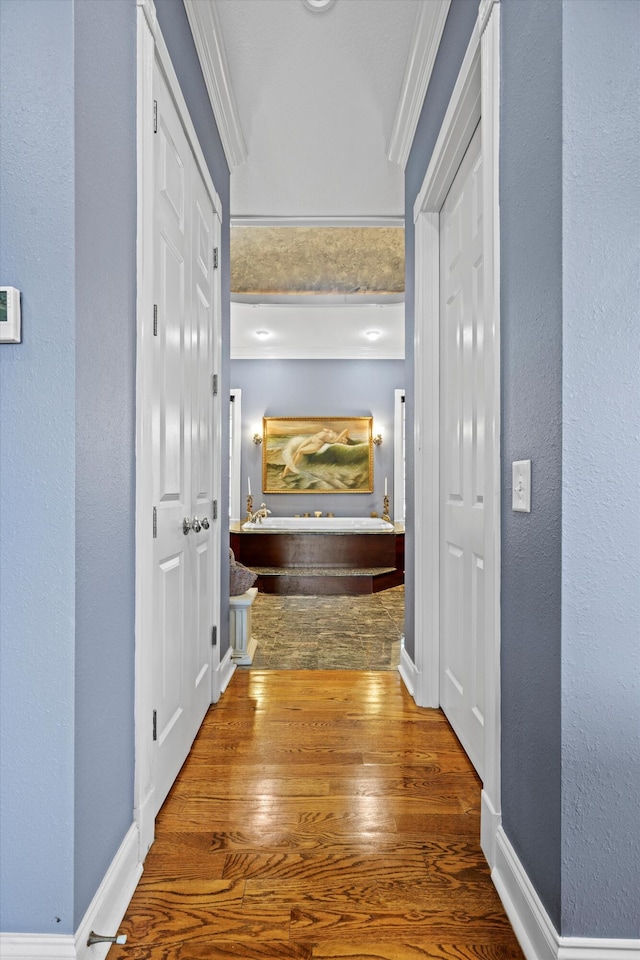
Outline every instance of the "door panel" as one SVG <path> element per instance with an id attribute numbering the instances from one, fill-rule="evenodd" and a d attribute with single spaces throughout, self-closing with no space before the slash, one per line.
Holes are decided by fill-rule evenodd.
<path id="1" fill-rule="evenodd" d="M 484 722 L 482 701 L 485 651 L 482 601 L 484 517 L 484 493 L 483 488 L 485 404 L 484 395 L 482 243 L 482 160 L 479 126 L 473 137 L 440 213 L 440 325 L 441 329 L 440 388 L 440 507 L 441 605 L 440 646 L 442 707 L 481 777 L 484 763 Z"/>
<path id="2" fill-rule="evenodd" d="M 153 338 L 154 366 L 152 429 L 154 503 L 158 514 L 154 542 L 153 627 L 153 704 L 156 716 L 156 739 L 153 760 L 154 804 L 157 812 L 184 761 L 211 700 L 211 629 L 213 621 L 213 565 L 211 561 L 212 526 L 184 533 L 183 521 L 211 516 L 213 466 L 211 393 L 213 302 L 211 267 L 202 261 L 207 244 L 211 250 L 215 214 L 166 83 L 156 63 L 154 70 L 154 97 L 157 101 L 157 136 L 154 140 L 154 298 L 157 309 L 156 334 Z"/>

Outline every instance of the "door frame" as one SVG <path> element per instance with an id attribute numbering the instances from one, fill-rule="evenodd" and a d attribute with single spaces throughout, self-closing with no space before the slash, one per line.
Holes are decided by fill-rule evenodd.
<path id="1" fill-rule="evenodd" d="M 501 820 L 500 763 L 500 278 L 498 170 L 499 152 L 500 0 L 481 0 L 478 17 L 420 192 L 414 205 L 416 294 L 414 359 L 415 389 L 415 583 L 426 587 L 415 591 L 415 670 L 412 690 L 418 706 L 438 707 L 440 703 L 439 675 L 440 665 L 440 547 L 439 540 L 440 480 L 440 349 L 439 338 L 440 316 L 440 211 L 478 122 L 481 126 L 483 156 L 485 340 L 485 389 L 493 404 L 493 419 L 485 425 L 488 453 L 485 459 L 485 632 L 488 654 L 485 675 L 485 777 L 482 794 L 481 843 L 490 866 L 495 863 L 495 836 Z"/>
<path id="2" fill-rule="evenodd" d="M 134 818 L 139 834 L 139 862 L 143 861 L 154 838 L 153 791 L 152 687 L 153 627 L 153 514 L 152 475 L 153 329 L 153 212 L 154 129 L 153 68 L 156 59 L 165 78 L 189 143 L 214 208 L 214 242 L 220 251 L 222 208 L 165 43 L 158 24 L 153 0 L 136 0 L 137 6 L 137 289 L 136 320 L 137 330 L 136 391 L 135 650 L 135 739 Z M 214 321 L 212 333 L 214 368 L 211 372 L 221 379 L 221 272 L 218 268 L 214 276 Z M 221 448 L 221 405 L 218 401 L 213 407 L 212 440 L 214 451 Z M 220 624 L 220 579 L 213 577 L 213 622 Z M 212 702 L 220 696 L 215 688 L 220 646 L 212 647 Z M 219 457 L 214 463 L 212 496 L 220 502 L 221 465 Z M 221 558 L 220 522 L 213 523 L 212 557 Z"/>

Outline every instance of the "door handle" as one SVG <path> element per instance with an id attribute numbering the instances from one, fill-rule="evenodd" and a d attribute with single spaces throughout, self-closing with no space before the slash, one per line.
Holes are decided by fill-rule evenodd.
<path id="1" fill-rule="evenodd" d="M 196 533 L 200 532 L 203 529 L 208 530 L 210 525 L 210 520 L 206 517 L 200 521 L 195 515 L 192 521 L 188 517 L 184 518 L 182 527 L 185 537 L 192 530 Z"/>

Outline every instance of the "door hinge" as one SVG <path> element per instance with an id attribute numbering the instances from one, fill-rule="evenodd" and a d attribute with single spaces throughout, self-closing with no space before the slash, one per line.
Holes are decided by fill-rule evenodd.
<path id="1" fill-rule="evenodd" d="M 153 539 L 157 538 L 157 509 L 154 505 L 153 510 Z"/>
<path id="2" fill-rule="evenodd" d="M 217 626 L 212 626 L 211 635 L 211 640 L 212 646 L 217 646 Z"/>
<path id="3" fill-rule="evenodd" d="M 212 374 L 211 383 L 211 388 L 213 396 L 218 396 L 218 374 Z"/>
<path id="4" fill-rule="evenodd" d="M 153 741 L 157 741 L 157 710 L 153 710 L 152 729 L 152 737 Z"/>
<path id="5" fill-rule="evenodd" d="M 218 517 L 218 503 L 217 499 L 212 501 L 212 519 L 217 521 Z"/>
<path id="6" fill-rule="evenodd" d="M 233 403 L 235 402 L 235 394 L 231 394 L 230 397 L 230 402 Z"/>
<path id="7" fill-rule="evenodd" d="M 213 248 L 213 265 L 214 269 L 217 269 L 219 264 L 219 259 L 218 248 L 217 246 Z"/>
<path id="8" fill-rule="evenodd" d="M 157 134 L 157 122 L 158 104 L 157 100 L 154 100 L 153 107 L 153 132 Z"/>
<path id="9" fill-rule="evenodd" d="M 153 335 L 156 336 L 158 335 L 158 309 L 157 304 L 154 304 L 153 313 Z"/>

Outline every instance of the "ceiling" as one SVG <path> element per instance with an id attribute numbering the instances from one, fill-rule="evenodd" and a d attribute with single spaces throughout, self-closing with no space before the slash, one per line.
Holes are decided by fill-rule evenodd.
<path id="1" fill-rule="evenodd" d="M 451 0 L 334 0 L 323 9 L 313 10 L 321 0 L 184 0 L 231 173 L 232 261 L 232 301 L 253 300 L 253 304 L 232 302 L 232 356 L 404 356 L 402 287 L 397 278 L 404 270 L 398 255 L 397 228 L 404 225 L 404 168 Z M 374 284 L 363 286 L 358 303 L 346 302 L 360 280 L 349 287 L 365 236 L 368 247 L 376 252 Z M 313 238 L 312 228 L 359 228 L 343 232 L 333 246 L 343 252 L 346 263 L 329 268 L 322 241 Z M 397 234 L 388 257 L 394 261 L 395 282 L 381 291 L 382 264 L 377 229 Z M 256 262 L 278 264 L 279 277 L 266 276 Z M 380 328 L 381 334 L 375 344 L 362 339 L 367 330 Z M 323 294 L 321 302 L 304 302 L 300 292 Z M 260 341 L 254 332 L 271 324 L 270 337 Z M 332 289 L 331 269 L 335 269 L 335 302 L 325 295 Z M 237 240 L 251 236 L 254 249 Z M 294 232 L 285 236 L 283 228 L 297 228 Z M 348 250 L 348 236 L 357 245 Z M 262 313 L 254 304 L 263 300 Z"/>
<path id="2" fill-rule="evenodd" d="M 232 88 L 248 158 L 231 172 L 231 217 L 403 217 L 403 170 L 388 159 L 388 151 L 421 0 L 337 0 L 329 9 L 314 13 L 300 0 L 215 0 Z"/>

